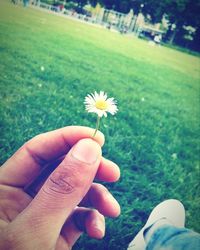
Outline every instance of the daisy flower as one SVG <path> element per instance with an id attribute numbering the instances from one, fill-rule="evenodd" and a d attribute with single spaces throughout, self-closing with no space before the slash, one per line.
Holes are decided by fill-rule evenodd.
<path id="1" fill-rule="evenodd" d="M 96 113 L 97 115 L 97 121 L 96 128 L 95 132 L 93 136 L 94 137 L 99 127 L 100 118 L 104 116 L 107 117 L 107 112 L 111 113 L 113 115 L 118 111 L 117 104 L 116 106 L 117 102 L 113 99 L 115 98 L 108 98 L 106 93 L 102 91 L 101 90 L 99 94 L 95 91 L 94 93 L 86 95 L 84 103 L 86 108 L 86 110 L 90 113 Z"/>
<path id="2" fill-rule="evenodd" d="M 86 109 L 88 112 L 92 112 L 97 114 L 100 117 L 104 116 L 107 117 L 107 112 L 111 113 L 113 115 L 118 111 L 116 103 L 117 102 L 113 99 L 115 98 L 107 98 L 107 94 L 102 91 L 101 90 L 99 95 L 95 90 L 95 93 L 93 94 L 88 94 L 85 98 L 85 102 Z"/>

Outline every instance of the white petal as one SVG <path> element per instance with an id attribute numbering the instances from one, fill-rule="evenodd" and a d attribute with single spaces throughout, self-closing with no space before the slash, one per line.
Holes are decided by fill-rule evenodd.
<path id="1" fill-rule="evenodd" d="M 104 100 L 105 102 L 107 98 L 107 95 L 104 91 L 100 91 L 100 93 L 99 98 Z"/>
<path id="2" fill-rule="evenodd" d="M 95 91 L 94 95 L 94 99 L 95 101 L 99 99 L 99 94 Z"/>

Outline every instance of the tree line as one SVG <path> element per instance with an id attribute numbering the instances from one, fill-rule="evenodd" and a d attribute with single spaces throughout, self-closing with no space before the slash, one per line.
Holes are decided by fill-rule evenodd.
<path id="1" fill-rule="evenodd" d="M 168 30 L 166 33 L 165 40 L 168 42 L 195 50 L 200 52 L 200 0 L 136 0 L 69 0 L 72 2 L 77 3 L 80 7 L 84 7 L 88 3 L 95 7 L 98 2 L 102 6 L 107 9 L 112 9 L 116 11 L 124 13 L 128 13 L 132 8 L 136 15 L 140 12 L 146 17 L 150 17 L 152 23 L 158 23 L 162 21 L 163 15 L 168 22 Z M 193 31 L 190 35 L 186 27 L 193 27 Z M 64 0 L 65 3 L 70 2 L 69 1 Z M 63 0 L 56 0 L 61 1 Z"/>

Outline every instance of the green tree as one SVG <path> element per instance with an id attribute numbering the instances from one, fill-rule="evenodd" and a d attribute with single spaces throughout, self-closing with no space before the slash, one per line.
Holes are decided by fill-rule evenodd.
<path id="1" fill-rule="evenodd" d="M 185 33 L 184 26 L 190 26 L 195 27 L 196 31 L 193 42 L 190 43 L 196 43 L 199 37 L 200 15 L 199 17 L 200 9 L 200 0 L 177 0 L 179 1 L 171 0 L 166 0 L 166 10 L 165 12 L 169 21 L 170 24 L 174 24 L 177 26 L 176 27 L 173 31 L 169 29 L 168 36 L 170 43 L 175 43 L 179 45 L 183 45 L 184 41 L 184 35 Z"/>

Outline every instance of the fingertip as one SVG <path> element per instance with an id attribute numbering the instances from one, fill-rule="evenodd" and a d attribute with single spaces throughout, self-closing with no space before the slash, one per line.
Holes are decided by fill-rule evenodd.
<path id="1" fill-rule="evenodd" d="M 119 216 L 121 212 L 121 208 L 117 200 L 109 193 L 106 195 L 108 195 L 107 197 L 108 201 L 109 199 L 108 204 L 110 203 L 110 217 L 114 217 L 114 218 Z"/>
<path id="2" fill-rule="evenodd" d="M 88 235 L 91 237 L 97 239 L 101 239 L 105 236 L 105 232 L 102 231 L 96 228 L 94 228 L 93 231 L 92 235 Z"/>
<path id="3" fill-rule="evenodd" d="M 121 213 L 121 208 L 119 204 L 118 202 L 118 204 L 115 209 L 116 209 L 113 217 L 119 217 Z"/>
<path id="4" fill-rule="evenodd" d="M 100 131 L 98 130 L 94 138 L 93 136 L 92 138 L 97 141 L 100 145 L 102 147 L 103 146 L 105 142 L 105 138 L 104 134 Z"/>
<path id="5" fill-rule="evenodd" d="M 111 182 L 115 182 L 119 180 L 120 176 L 120 169 L 118 165 L 111 161 L 102 157 L 102 159 L 98 170 L 96 176 L 97 179 L 101 181 Z"/>
<path id="6" fill-rule="evenodd" d="M 67 134 L 66 137 L 68 138 L 68 142 L 70 146 L 72 146 L 78 141 L 81 139 L 88 138 L 90 138 L 96 141 L 101 147 L 103 146 L 105 141 L 105 137 L 103 133 L 102 132 L 98 130 L 95 136 L 94 135 L 95 129 L 89 127 L 83 126 L 69 126 L 61 129 L 60 130 L 65 132 Z"/>
<path id="7" fill-rule="evenodd" d="M 98 210 L 93 210 L 92 212 L 91 210 L 90 216 L 87 217 L 86 222 L 86 230 L 88 235 L 93 238 L 98 239 L 102 239 L 104 237 L 105 233 L 105 220 L 104 216 L 97 211 Z"/>
<path id="8" fill-rule="evenodd" d="M 87 203 L 87 205 L 91 206 L 98 210 L 100 214 L 109 217 L 118 217 L 120 214 L 121 210 L 120 206 L 118 202 L 108 190 L 106 187 L 101 184 L 97 183 L 93 183 L 93 184 L 88 194 L 88 199 L 90 203 Z"/>
<path id="9" fill-rule="evenodd" d="M 77 142 L 72 149 L 72 153 L 71 154 L 73 157 L 74 158 L 78 159 L 79 161 L 91 164 L 96 162 L 100 157 L 102 153 L 100 145 L 95 141 L 89 138 L 84 138 L 86 139 L 82 139 Z"/>
<path id="10" fill-rule="evenodd" d="M 121 175 L 119 166 L 113 162 L 112 163 L 114 171 L 113 172 L 113 176 L 111 177 L 113 177 L 112 181 L 115 182 L 119 180 L 120 179 L 120 175 Z"/>

